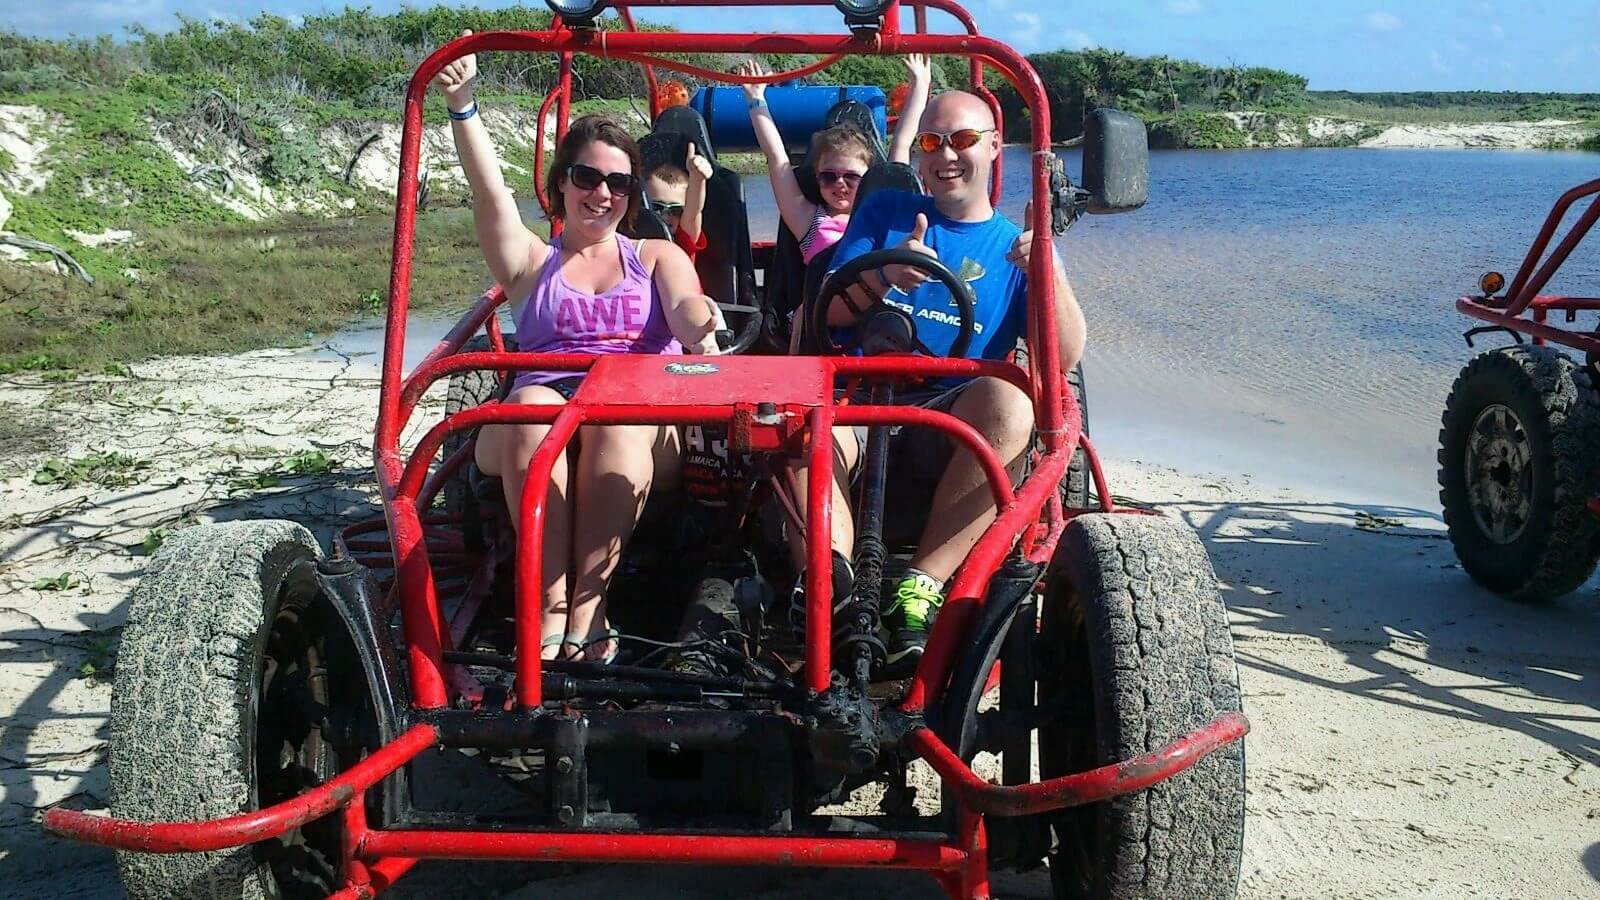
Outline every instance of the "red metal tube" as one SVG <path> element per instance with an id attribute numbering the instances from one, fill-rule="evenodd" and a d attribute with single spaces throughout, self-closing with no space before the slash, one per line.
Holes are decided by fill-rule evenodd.
<path id="1" fill-rule="evenodd" d="M 402 387 L 401 412 L 403 424 L 408 422 L 415 405 L 435 382 L 458 372 L 482 369 L 502 371 L 525 370 L 543 370 L 584 372 L 591 368 L 597 358 L 594 354 L 517 352 L 507 353 L 479 352 L 453 353 L 436 358 L 426 359 L 415 368 Z"/>
<path id="2" fill-rule="evenodd" d="M 563 408 L 530 460 L 521 500 L 520 528 L 517 537 L 515 606 L 516 612 L 516 676 L 515 687 L 518 705 L 523 709 L 536 709 L 541 703 L 541 673 L 543 546 L 546 510 L 553 468 L 586 418 L 583 407 L 568 406 Z"/>
<path id="3" fill-rule="evenodd" d="M 808 549 L 807 580 L 806 664 L 808 687 L 820 693 L 830 687 L 832 620 L 831 500 L 834 477 L 832 426 L 833 410 L 826 406 L 813 408 L 808 417 L 808 430 L 811 442 L 809 452 L 807 514 L 807 545 Z"/>
<path id="4" fill-rule="evenodd" d="M 1025 392 L 1031 392 L 1032 386 L 1029 373 L 1012 363 L 998 360 L 979 360 L 955 358 L 935 358 L 906 354 L 888 354 L 879 356 L 842 356 L 829 358 L 829 363 L 835 373 L 844 376 L 894 376 L 928 378 L 957 376 L 964 377 L 994 377 L 1012 384 Z"/>
<path id="5" fill-rule="evenodd" d="M 223 849 L 275 838 L 341 808 L 353 798 L 433 745 L 439 737 L 435 726 L 419 723 L 395 740 L 331 780 L 299 796 L 267 808 L 217 820 L 161 823 L 141 822 L 98 816 L 78 811 L 58 808 L 47 811 L 42 819 L 45 831 L 61 837 L 123 850 L 159 853 L 201 852 Z"/>
<path id="6" fill-rule="evenodd" d="M 755 837 L 720 835 L 688 835 L 429 831 L 372 831 L 362 849 L 366 858 L 395 857 L 474 859 L 534 859 L 544 862 L 561 862 L 796 866 L 850 868 L 886 868 L 950 871 L 962 865 L 968 855 L 961 850 L 938 842 L 871 838 Z"/>
<path id="7" fill-rule="evenodd" d="M 394 552 L 395 579 L 400 588 L 399 597 L 403 633 L 405 637 L 413 704 L 424 709 L 444 707 L 449 701 L 443 676 L 442 643 L 443 624 L 437 597 L 437 590 L 421 524 L 412 496 L 398 496 L 384 505 Z"/>
<path id="8" fill-rule="evenodd" d="M 498 316 L 491 315 L 485 321 L 484 326 L 485 334 L 488 339 L 491 351 L 501 353 L 506 352 L 503 336 L 499 322 Z"/>
<path id="9" fill-rule="evenodd" d="M 1572 204 L 1586 196 L 1600 192 L 1600 179 L 1596 179 L 1567 190 L 1555 203 L 1523 260 L 1506 294 L 1510 301 L 1505 311 L 1510 315 L 1519 315 L 1526 307 L 1527 303 L 1548 280 L 1554 269 L 1533 284 L 1528 284 L 1535 265 L 1542 256 L 1552 236 Z M 1586 225 L 1582 220 L 1569 231 L 1569 238 L 1575 233 L 1580 239 L 1593 223 L 1593 216 L 1600 207 L 1600 198 L 1585 212 Z M 1567 247 L 1564 253 L 1560 248 L 1552 258 L 1558 267 L 1570 252 L 1571 247 Z"/>
<path id="10" fill-rule="evenodd" d="M 1212 752 L 1243 737 L 1249 730 L 1249 723 L 1242 713 L 1230 712 L 1219 716 L 1203 727 L 1151 753 L 1079 773 L 1025 785 L 993 785 L 979 777 L 930 730 L 922 727 L 907 735 L 907 745 L 930 764 L 943 780 L 960 794 L 962 801 L 979 814 L 1007 816 L 1030 815 L 1069 807 L 1096 803 L 1145 788 L 1182 772 Z"/>
<path id="11" fill-rule="evenodd" d="M 1002 510 L 1015 500 L 1010 477 L 991 445 L 969 424 L 948 413 L 914 407 L 852 406 L 839 407 L 833 417 L 833 423 L 839 425 L 893 425 L 929 427 L 942 431 L 967 448 L 984 470 L 996 508 Z"/>
<path id="12" fill-rule="evenodd" d="M 1554 326 L 1484 305 L 1479 298 L 1463 297 L 1456 302 L 1456 309 L 1461 313 L 1532 336 L 1541 340 L 1548 340 L 1586 352 L 1600 353 L 1600 338 L 1592 334 L 1578 332 Z M 1536 308 L 1535 315 L 1544 311 Z"/>
<path id="13" fill-rule="evenodd" d="M 495 403 L 464 410 L 446 418 L 424 435 L 406 466 L 396 489 L 396 497 L 415 498 L 421 490 L 428 473 L 428 467 L 448 433 L 493 424 L 546 424 L 554 421 L 561 411 L 575 405 Z M 601 425 L 637 424 L 671 425 L 699 422 L 727 422 L 733 418 L 733 407 L 709 405 L 683 406 L 653 406 L 646 404 L 584 406 L 586 424 Z"/>
<path id="14" fill-rule="evenodd" d="M 542 210 L 547 217 L 551 214 L 550 205 L 546 192 L 546 178 L 544 154 L 545 122 L 560 92 L 559 84 L 548 92 L 539 109 L 536 130 L 535 156 L 532 177 L 536 198 Z"/>
<path id="15" fill-rule="evenodd" d="M 1052 451 L 1045 454 L 1014 503 L 1002 511 L 984 532 L 956 575 L 947 600 L 937 617 L 901 708 L 907 712 L 915 713 L 938 701 L 951 674 L 960 641 L 968 635 L 971 621 L 981 607 L 984 589 L 1017 538 L 1028 524 L 1038 516 L 1047 496 L 1054 493 L 1067 465 L 1068 457 L 1063 451 Z"/>

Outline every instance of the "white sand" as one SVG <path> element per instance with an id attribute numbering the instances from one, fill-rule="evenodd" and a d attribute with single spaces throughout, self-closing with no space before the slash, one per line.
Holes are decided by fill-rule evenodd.
<path id="1" fill-rule="evenodd" d="M 1474 587 L 1461 573 L 1434 520 L 1412 517 L 1390 522 L 1387 508 L 1327 504 L 1314 495 L 1233 475 L 1186 473 L 1129 462 L 1137 447 L 1106 447 L 1115 493 L 1157 503 L 1201 530 L 1226 589 L 1252 733 L 1248 740 L 1250 796 L 1242 897 L 1567 897 L 1594 893 L 1600 874 L 1600 614 L 1591 592 L 1543 608 L 1505 604 Z M 376 399 L 372 357 L 269 350 L 236 357 L 169 360 L 134 366 L 134 375 L 51 384 L 31 376 L 0 379 L 0 416 L 12 423 L 39 419 L 56 427 L 36 444 L 9 438 L 0 447 L 0 823 L 0 880 L 9 896 L 114 895 L 115 873 L 110 852 L 45 839 L 35 824 L 40 809 L 64 801 L 83 808 L 104 807 L 108 685 L 78 675 L 116 633 L 128 587 L 146 561 L 137 545 L 156 527 L 177 528 L 188 519 L 285 516 L 307 522 L 323 534 L 343 517 L 371 510 L 369 430 Z M 516 897 L 549 897 L 622 892 L 635 897 L 937 897 L 929 879 L 881 872 L 818 875 L 604 867 L 545 871 Z M 148 462 L 135 484 L 120 488 L 35 486 L 31 476 L 46 457 L 79 457 L 90 450 L 120 451 Z M 530 876 L 529 869 L 504 869 L 498 878 L 468 866 L 425 865 L 395 896 L 492 896 Z M 292 479 L 252 499 L 229 496 L 231 480 L 278 467 L 294 452 L 317 449 L 336 461 L 335 475 Z M 1001 896 L 1049 896 L 1045 879 L 1037 875 L 995 877 Z M 39 590 L 30 585 L 65 575 L 72 580 L 65 590 Z M 440 413 L 436 395 L 417 417 L 428 424 Z"/>
<path id="2" fill-rule="evenodd" d="M 1594 133 L 1576 121 L 1547 119 L 1533 122 L 1519 122 L 1395 125 L 1361 143 L 1361 147 L 1386 148 L 1540 149 L 1553 145 L 1573 144 Z"/>

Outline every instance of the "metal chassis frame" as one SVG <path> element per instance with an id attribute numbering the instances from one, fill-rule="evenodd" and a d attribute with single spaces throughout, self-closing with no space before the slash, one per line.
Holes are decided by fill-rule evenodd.
<path id="1" fill-rule="evenodd" d="M 333 812 L 344 817 L 347 882 L 333 897 L 370 897 L 389 886 L 423 858 L 528 859 L 559 861 L 884 867 L 928 870 L 953 897 L 988 896 L 984 815 L 1024 815 L 1109 799 L 1170 777 L 1249 730 L 1243 715 L 1227 714 L 1153 754 L 1032 785 L 993 785 L 978 776 L 922 722 L 923 710 L 938 702 L 995 571 L 1018 543 L 1026 560 L 1047 563 L 1073 511 L 1063 511 L 1056 488 L 1076 447 L 1084 449 L 1105 512 L 1115 512 L 1099 460 L 1081 427 L 1076 402 L 1060 373 L 1050 225 L 1050 121 L 1043 84 L 1023 56 L 1006 44 L 978 35 L 974 19 L 953 0 L 902 0 L 890 7 L 881 30 L 871 35 L 751 35 L 636 32 L 628 8 L 748 5 L 748 0 L 632 0 L 616 7 L 629 31 L 570 30 L 555 19 L 547 32 L 493 32 L 456 39 L 433 53 L 416 69 L 406 97 L 375 458 L 409 664 L 409 710 L 397 714 L 391 741 L 336 778 L 290 801 L 223 820 L 146 824 L 57 809 L 45 813 L 45 829 L 61 836 L 137 852 L 199 852 L 270 839 Z M 465 674 L 443 660 L 452 635 L 440 609 L 422 514 L 445 480 L 465 461 L 470 444 L 428 478 L 427 469 L 448 433 L 491 423 L 549 423 L 553 429 L 530 463 L 529 486 L 546 483 L 552 464 L 582 424 L 750 422 L 754 404 L 661 406 L 637 403 L 481 407 L 452 415 L 428 432 L 408 461 L 399 440 L 423 391 L 439 379 L 466 369 L 586 371 L 595 357 L 506 352 L 493 313 L 505 297 L 498 287 L 483 297 L 411 373 L 403 373 L 423 107 L 429 82 L 445 64 L 465 54 L 490 51 L 550 51 L 560 55 L 560 83 L 543 104 L 559 103 L 557 137 L 567 129 L 573 54 L 586 53 L 637 60 L 654 86 L 653 66 L 698 71 L 647 55 L 657 51 L 968 56 L 975 87 L 998 115 L 998 102 L 982 84 L 984 63 L 1011 82 L 1031 108 L 1033 224 L 1027 339 L 1035 362 L 1031 375 L 1007 363 L 914 357 L 814 359 L 832 376 L 927 377 L 986 374 L 1018 384 L 1032 396 L 1043 452 L 1019 490 L 1012 489 L 1001 461 L 975 430 L 948 414 L 896 406 L 835 406 L 830 395 L 779 410 L 788 437 L 829 434 L 832 426 L 903 424 L 938 428 L 971 450 L 984 467 L 999 512 L 958 573 L 899 712 L 899 746 L 928 761 L 961 801 L 950 839 L 463 830 L 373 829 L 367 821 L 364 793 L 432 747 L 460 742 L 471 730 L 460 719 L 485 714 L 445 709 Z M 517 711 L 504 714 L 535 732 L 565 715 L 542 704 L 538 592 L 544 491 L 534 488 L 524 494 L 517 563 Z M 829 621 L 829 479 L 813 479 L 807 499 L 810 622 Z M 831 651 L 826 628 L 812 626 L 805 653 L 809 689 L 827 690 Z M 926 9 L 950 13 L 966 34 L 926 34 Z M 814 440 L 810 448 L 812 471 L 831 471 L 831 440 Z M 490 353 L 458 352 L 480 328 L 492 341 Z M 900 7 L 914 8 L 919 34 L 900 30 Z M 828 0 L 769 0 L 769 5 L 832 7 Z M 999 192 L 998 161 L 990 193 Z"/>

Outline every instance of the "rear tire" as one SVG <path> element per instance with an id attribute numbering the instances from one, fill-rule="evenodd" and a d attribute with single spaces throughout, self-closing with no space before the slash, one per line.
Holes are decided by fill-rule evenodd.
<path id="1" fill-rule="evenodd" d="M 496 398 L 502 389 L 503 374 L 493 370 L 471 370 L 453 374 L 449 380 L 445 411 L 446 416 L 477 407 Z M 456 516 L 477 515 L 476 499 L 473 493 L 469 470 L 474 464 L 471 459 L 444 485 L 441 491 L 446 514 Z M 464 431 L 456 431 L 449 434 L 442 445 L 441 460 L 449 459 L 475 433 Z M 488 352 L 491 348 L 487 337 L 479 335 L 463 345 L 461 352 Z M 507 334 L 504 339 L 508 350 L 514 348 L 515 334 Z"/>
<path id="2" fill-rule="evenodd" d="M 1453 386 L 1443 415 L 1438 456 L 1440 497 L 1448 532 L 1464 570 L 1477 582 L 1508 598 L 1521 601 L 1546 601 L 1574 590 L 1588 580 L 1600 558 L 1600 521 L 1586 507 L 1600 486 L 1600 406 L 1588 371 L 1550 347 L 1514 346 L 1480 354 L 1463 369 Z"/>
<path id="3" fill-rule="evenodd" d="M 133 591 L 118 656 L 111 710 L 110 803 L 113 816 L 141 821 L 168 822 L 212 819 L 240 814 L 289 799 L 329 779 L 360 756 L 337 735 L 361 732 L 329 726 L 342 715 L 367 715 L 366 683 L 336 613 L 322 598 L 315 576 L 320 551 L 307 529 L 287 521 L 243 521 L 191 527 L 166 541 Z M 342 823 L 337 813 L 277 839 L 233 849 L 194 854 L 117 853 L 124 888 L 131 898 L 210 898 L 321 897 L 342 886 L 339 858 Z"/>
<path id="4" fill-rule="evenodd" d="M 1069 523 L 1047 577 L 1039 658 L 1040 776 L 1047 779 L 1127 759 L 1158 749 L 1223 713 L 1241 710 L 1241 699 L 1226 612 L 1207 553 L 1195 533 L 1181 522 L 1154 516 L 1086 514 Z M 1058 846 L 1049 858 L 1056 898 L 1192 898 L 1202 900 L 1235 897 L 1242 853 L 1245 802 L 1243 743 L 1237 742 L 1216 751 L 1173 778 L 1103 803 L 1063 810 L 1051 816 Z"/>
<path id="5" fill-rule="evenodd" d="M 1093 480 L 1085 451 L 1081 447 L 1075 450 L 1063 481 L 1062 503 L 1069 508 L 1089 508 L 1092 504 Z M 1086 438 L 1089 434 L 1089 414 L 1086 389 L 1081 362 L 1067 376 L 1067 381 L 1077 399 L 1082 421 L 1082 433 Z"/>

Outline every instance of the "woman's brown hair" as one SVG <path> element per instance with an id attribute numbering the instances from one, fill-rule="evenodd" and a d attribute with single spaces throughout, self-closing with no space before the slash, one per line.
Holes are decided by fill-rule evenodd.
<path id="1" fill-rule="evenodd" d="M 586 115 L 572 122 L 565 136 L 556 149 L 546 181 L 546 194 L 549 207 L 549 218 L 553 220 L 564 218 L 566 212 L 561 188 L 567 176 L 568 169 L 575 164 L 580 153 L 592 142 L 599 141 L 623 151 L 629 158 L 631 174 L 635 176 L 635 186 L 628 196 L 628 207 L 623 218 L 623 224 L 631 228 L 644 202 L 642 190 L 641 159 L 637 143 L 619 122 L 604 115 Z"/>

